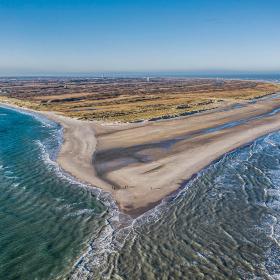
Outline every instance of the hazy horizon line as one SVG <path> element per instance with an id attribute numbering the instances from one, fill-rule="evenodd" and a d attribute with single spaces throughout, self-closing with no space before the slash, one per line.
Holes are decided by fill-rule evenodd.
<path id="1" fill-rule="evenodd" d="M 145 76 L 164 75 L 162 76 L 168 75 L 175 76 L 173 75 L 184 76 L 188 76 L 203 75 L 201 76 L 210 75 L 280 75 L 280 70 L 254 70 L 256 71 L 248 70 L 188 70 L 150 70 L 132 71 L 134 70 L 128 71 L 113 71 L 109 70 L 107 71 L 103 71 L 81 72 L 83 71 L 73 72 L 54 71 L 48 72 L 31 72 L 25 73 L 21 72 L 15 73 L 0 73 L 0 77 L 4 78 L 5 77 L 66 77 L 75 77 L 86 76 L 90 77 L 90 76 L 94 77 L 111 76 L 109 77 L 116 76 L 124 75 L 133 76 L 138 75 Z"/>

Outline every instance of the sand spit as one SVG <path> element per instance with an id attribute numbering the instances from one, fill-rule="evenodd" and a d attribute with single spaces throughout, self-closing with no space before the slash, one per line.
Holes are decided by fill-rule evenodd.
<path id="1" fill-rule="evenodd" d="M 64 170 L 82 181 L 103 189 L 111 194 L 118 204 L 121 211 L 134 216 L 139 215 L 151 208 L 165 197 L 175 191 L 187 180 L 222 155 L 273 131 L 280 130 L 280 98 L 271 98 L 252 103 L 248 102 L 243 106 L 238 106 L 225 110 L 216 110 L 181 118 L 162 121 L 131 124 L 109 124 L 98 122 L 77 120 L 59 115 L 53 112 L 39 112 L 47 117 L 61 124 L 64 129 L 64 141 L 57 160 L 60 165 Z"/>

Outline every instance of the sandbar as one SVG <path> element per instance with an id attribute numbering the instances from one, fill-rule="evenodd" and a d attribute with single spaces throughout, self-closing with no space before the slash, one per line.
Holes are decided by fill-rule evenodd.
<path id="1" fill-rule="evenodd" d="M 276 97 L 252 102 L 246 102 L 241 106 L 237 106 L 230 108 L 221 108 L 190 116 L 167 120 L 136 123 L 108 123 L 97 121 L 84 121 L 66 117 L 54 112 L 38 112 L 63 126 L 64 132 L 64 140 L 60 151 L 57 160 L 62 169 L 78 179 L 110 193 L 117 203 L 121 211 L 133 217 L 138 216 L 155 206 L 164 198 L 177 190 L 191 178 L 204 168 L 225 154 L 258 138 L 272 132 L 280 130 L 280 98 Z"/>

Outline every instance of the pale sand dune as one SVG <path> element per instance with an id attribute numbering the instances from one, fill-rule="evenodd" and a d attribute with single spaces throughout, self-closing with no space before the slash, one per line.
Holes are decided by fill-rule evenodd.
<path id="1" fill-rule="evenodd" d="M 58 162 L 64 170 L 83 181 L 110 192 L 123 212 L 136 216 L 151 208 L 165 197 L 178 189 L 183 183 L 212 162 L 224 154 L 257 138 L 273 131 L 280 130 L 280 114 L 262 116 L 280 107 L 280 99 L 270 99 L 247 105 L 241 108 L 222 111 L 211 111 L 198 115 L 164 121 L 135 124 L 112 125 L 95 122 L 81 121 L 58 115 L 51 112 L 43 112 L 47 117 L 61 124 L 64 128 L 64 142 L 58 158 Z M 230 122 L 244 120 L 247 121 L 236 126 L 214 131 L 207 131 L 207 129 L 223 125 Z M 262 118 L 252 119 L 257 116 Z"/>

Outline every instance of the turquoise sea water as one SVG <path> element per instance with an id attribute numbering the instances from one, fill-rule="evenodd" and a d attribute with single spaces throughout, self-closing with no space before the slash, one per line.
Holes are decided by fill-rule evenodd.
<path id="1" fill-rule="evenodd" d="M 57 166 L 50 160 L 49 155 L 55 156 L 61 137 L 61 129 L 55 124 L 45 120 L 43 122 L 31 116 L 2 108 L 0 108 L 0 279 L 54 279 L 59 276 L 64 275 L 71 269 L 77 259 L 88 246 L 89 241 L 98 235 L 105 223 L 107 214 L 106 207 L 97 200 L 95 194 L 88 189 L 68 179 L 59 171 Z"/>
<path id="2" fill-rule="evenodd" d="M 203 171 L 193 180 L 189 182 L 175 195 L 166 199 L 163 203 L 136 220 L 127 220 L 118 213 L 109 197 L 95 189 L 89 188 L 72 180 L 63 174 L 53 161 L 61 140 L 61 129 L 54 123 L 0 107 L 0 279 L 148 279 L 280 279 L 280 132 L 273 133 L 227 155 Z"/>

